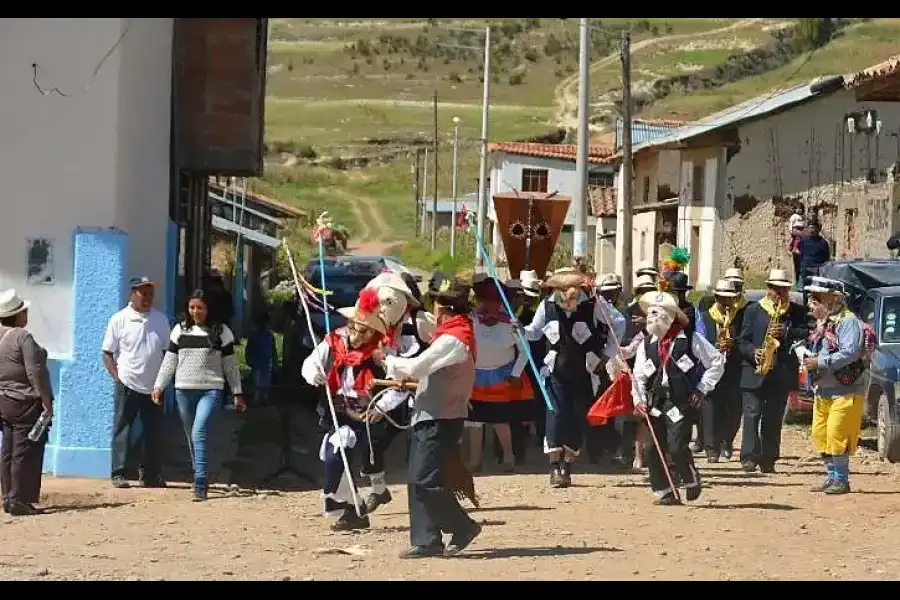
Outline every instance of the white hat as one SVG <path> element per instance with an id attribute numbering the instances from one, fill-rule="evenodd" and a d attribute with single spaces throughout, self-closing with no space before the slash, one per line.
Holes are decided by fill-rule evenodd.
<path id="1" fill-rule="evenodd" d="M 11 317 L 26 310 L 30 307 L 30 302 L 21 299 L 17 294 L 15 289 L 11 289 L 0 292 L 0 319 Z"/>
<path id="2" fill-rule="evenodd" d="M 655 307 L 661 308 L 677 320 L 686 326 L 690 320 L 680 307 L 677 299 L 671 293 L 660 291 L 652 291 L 644 294 L 638 300 L 642 310 L 646 314 L 650 308 Z"/>
<path id="3" fill-rule="evenodd" d="M 786 271 L 782 269 L 771 269 L 768 277 L 765 282 L 768 285 L 778 287 L 792 287 L 793 283 L 788 276 Z"/>
<path id="4" fill-rule="evenodd" d="M 408 286 L 403 280 L 399 273 L 386 270 L 381 273 L 367 283 L 366 287 L 375 289 L 384 288 L 389 288 L 401 293 L 405 296 L 410 307 L 418 307 L 419 303 Z"/>
<path id="5" fill-rule="evenodd" d="M 652 262 L 648 261 L 644 261 L 639 264 L 635 274 L 639 276 L 644 274 L 655 276 L 659 274 L 658 269 L 654 266 Z"/>
<path id="6" fill-rule="evenodd" d="M 616 274 L 612 273 L 604 275 L 598 284 L 598 289 L 602 291 L 622 290 L 622 279 Z"/>
<path id="7" fill-rule="evenodd" d="M 637 292 L 649 290 L 657 290 L 657 284 L 654 280 L 652 276 L 648 274 L 644 274 L 637 277 L 635 282 L 634 291 Z"/>
<path id="8" fill-rule="evenodd" d="M 806 284 L 803 288 L 805 292 L 814 293 L 825 293 L 843 296 L 846 292 L 843 282 L 836 280 L 818 276 L 812 276 L 807 278 Z"/>
<path id="9" fill-rule="evenodd" d="M 737 282 L 744 283 L 743 275 L 741 268 L 733 267 L 726 269 L 724 276 L 724 280 Z"/>
<path id="10" fill-rule="evenodd" d="M 540 294 L 541 281 L 534 270 L 522 270 L 519 275 L 519 279 L 523 288 L 525 295 L 531 297 L 538 297 Z"/>
<path id="11" fill-rule="evenodd" d="M 715 296 L 726 297 L 726 298 L 735 297 L 738 295 L 732 280 L 721 279 L 716 282 L 715 287 L 713 292 Z"/>

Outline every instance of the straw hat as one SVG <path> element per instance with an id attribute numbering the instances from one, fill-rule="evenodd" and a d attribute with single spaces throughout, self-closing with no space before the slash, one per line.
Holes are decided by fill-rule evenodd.
<path id="1" fill-rule="evenodd" d="M 634 289 L 635 293 L 650 291 L 657 289 L 657 285 L 652 276 L 648 274 L 644 274 L 637 277 Z"/>
<path id="2" fill-rule="evenodd" d="M 658 291 L 653 291 L 643 294 L 638 301 L 642 310 L 646 314 L 650 308 L 656 307 L 662 309 L 676 320 L 685 325 L 689 323 L 688 317 L 679 306 L 678 301 L 673 295 L 666 292 Z"/>
<path id="3" fill-rule="evenodd" d="M 606 291 L 621 290 L 623 286 L 621 277 L 614 273 L 610 273 L 603 276 L 598 284 L 598 288 L 601 292 Z"/>
<path id="4" fill-rule="evenodd" d="M 387 333 L 388 326 L 379 314 L 380 307 L 380 303 L 377 292 L 371 287 L 366 287 L 360 293 L 355 306 L 338 309 L 338 312 L 349 321 L 352 321 L 381 333 L 382 335 Z"/>
<path id="5" fill-rule="evenodd" d="M 534 270 L 524 270 L 519 273 L 519 278 L 525 295 L 531 297 L 536 297 L 540 296 L 541 281 Z"/>
<path id="6" fill-rule="evenodd" d="M 716 282 L 713 292 L 715 296 L 730 298 L 736 297 L 738 294 L 731 280 L 721 279 Z"/>
<path id="7" fill-rule="evenodd" d="M 768 285 L 778 287 L 792 287 L 793 283 L 788 276 L 786 271 L 782 269 L 771 269 L 769 275 L 765 282 Z"/>
<path id="8" fill-rule="evenodd" d="M 726 269 L 724 276 L 724 280 L 728 281 L 732 281 L 740 283 L 744 283 L 743 275 L 741 268 L 733 267 Z"/>
<path id="9" fill-rule="evenodd" d="M 17 294 L 15 289 L 11 289 L 0 292 L 0 318 L 8 318 L 27 310 L 30 306 L 30 302 L 21 299 Z"/>
<path id="10" fill-rule="evenodd" d="M 572 288 L 578 288 L 583 284 L 585 279 L 583 275 L 567 268 L 565 271 L 561 269 L 554 272 L 547 280 L 545 284 L 546 287 L 553 290 L 566 290 Z"/>

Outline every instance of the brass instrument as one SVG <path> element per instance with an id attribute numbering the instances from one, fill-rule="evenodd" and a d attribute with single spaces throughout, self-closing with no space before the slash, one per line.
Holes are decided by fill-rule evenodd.
<path id="1" fill-rule="evenodd" d="M 762 348 L 757 350 L 757 366 L 755 371 L 757 375 L 765 376 L 771 371 L 775 364 L 775 356 L 781 344 L 779 337 L 774 334 L 775 330 L 779 327 L 780 324 L 778 316 L 773 316 L 769 322 L 765 335 Z M 787 300 L 779 300 L 775 307 L 776 315 L 780 313 L 784 310 Z"/>
<path id="2" fill-rule="evenodd" d="M 719 329 L 716 342 L 716 347 L 718 351 L 726 352 L 730 350 L 732 346 L 731 326 L 733 321 L 735 312 L 733 307 L 729 307 L 725 312 L 725 317 L 723 322 Z"/>

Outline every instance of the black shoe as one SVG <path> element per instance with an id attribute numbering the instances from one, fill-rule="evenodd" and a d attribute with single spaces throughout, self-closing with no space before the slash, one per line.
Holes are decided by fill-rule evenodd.
<path id="1" fill-rule="evenodd" d="M 707 463 L 718 463 L 720 458 L 719 452 L 712 449 L 707 449 L 706 451 Z"/>
<path id="2" fill-rule="evenodd" d="M 563 483 L 563 487 L 570 487 L 572 482 L 571 475 L 572 462 L 564 461 L 560 463 L 559 470 L 560 476 Z"/>
<path id="3" fill-rule="evenodd" d="M 559 462 L 551 464 L 550 477 L 550 486 L 556 488 L 563 488 L 568 486 L 565 478 L 563 475 L 561 467 L 562 463 Z"/>
<path id="4" fill-rule="evenodd" d="M 760 472 L 766 474 L 773 474 L 777 473 L 774 463 L 761 463 L 759 466 Z"/>
<path id="5" fill-rule="evenodd" d="M 697 485 L 685 488 L 685 495 L 687 501 L 693 501 L 697 500 L 700 496 L 702 491 L 702 485 Z"/>
<path id="6" fill-rule="evenodd" d="M 127 489 L 131 487 L 129 482 L 122 476 L 115 476 L 111 478 L 112 487 L 120 489 Z"/>
<path id="7" fill-rule="evenodd" d="M 749 473 L 753 473 L 757 471 L 758 465 L 753 461 L 748 460 L 741 463 L 741 467 L 743 471 Z"/>
<path id="8" fill-rule="evenodd" d="M 158 476 L 154 478 L 143 478 L 140 482 L 141 486 L 145 488 L 167 488 L 167 483 L 162 477 Z"/>
<path id="9" fill-rule="evenodd" d="M 723 449 L 720 456 L 723 461 L 727 462 L 732 460 L 733 455 L 733 451 L 729 448 L 730 449 Z"/>
<path id="10" fill-rule="evenodd" d="M 9 514 L 11 505 L 7 502 L 3 502 L 3 509 L 4 513 Z"/>
<path id="11" fill-rule="evenodd" d="M 832 486 L 834 481 L 829 475 L 823 482 L 814 485 L 810 487 L 810 492 L 823 492 Z"/>
<path id="12" fill-rule="evenodd" d="M 823 489 L 823 493 L 831 495 L 838 495 L 850 493 L 851 491 L 850 485 L 848 481 L 838 481 L 836 480 L 831 482 L 829 486 Z"/>
<path id="13" fill-rule="evenodd" d="M 365 514 L 371 514 L 378 508 L 392 501 L 392 496 L 389 490 L 385 489 L 382 493 L 373 493 L 367 496 L 365 500 Z"/>
<path id="14" fill-rule="evenodd" d="M 351 531 L 364 529 L 368 529 L 370 526 L 370 521 L 368 515 L 364 514 L 360 518 L 355 511 L 348 509 L 342 515 L 336 522 L 332 524 L 330 528 L 334 531 Z"/>
<path id="15" fill-rule="evenodd" d="M 27 516 L 43 514 L 45 511 L 30 504 L 17 502 L 8 505 L 3 508 L 7 509 L 8 507 L 7 513 L 14 516 Z"/>
<path id="16" fill-rule="evenodd" d="M 402 552 L 398 557 L 402 559 L 410 559 L 436 557 L 444 556 L 444 547 L 441 545 L 436 545 L 434 546 L 414 546 Z"/>
<path id="17" fill-rule="evenodd" d="M 444 551 L 444 557 L 450 557 L 455 556 L 467 548 L 472 542 L 482 531 L 482 526 L 473 522 L 469 531 L 462 533 L 454 534 Z"/>
<path id="18" fill-rule="evenodd" d="M 682 504 L 680 500 L 672 493 L 670 492 L 659 498 L 654 501 L 654 504 L 662 506 L 677 506 Z"/>
<path id="19" fill-rule="evenodd" d="M 206 482 L 201 480 L 202 481 L 196 481 L 193 486 L 193 495 L 192 500 L 195 502 L 199 502 L 207 500 L 208 496 L 208 486 Z"/>

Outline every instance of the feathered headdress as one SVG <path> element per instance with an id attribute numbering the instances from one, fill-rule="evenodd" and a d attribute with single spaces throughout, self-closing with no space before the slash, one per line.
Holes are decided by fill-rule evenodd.
<path id="1" fill-rule="evenodd" d="M 659 280 L 659 287 L 660 291 L 666 291 L 669 286 L 670 280 L 675 273 L 684 271 L 684 267 L 690 262 L 690 255 L 687 248 L 677 247 L 672 249 L 668 257 L 663 261 L 661 274 Z"/>

